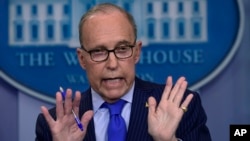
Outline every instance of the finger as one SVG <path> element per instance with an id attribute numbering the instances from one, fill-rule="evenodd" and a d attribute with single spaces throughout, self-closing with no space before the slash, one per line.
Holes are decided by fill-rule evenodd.
<path id="1" fill-rule="evenodd" d="M 187 87 L 187 81 L 183 81 L 182 84 L 181 84 L 179 89 L 173 100 L 174 103 L 177 103 L 175 104 L 179 106 L 181 102 L 182 99 Z"/>
<path id="2" fill-rule="evenodd" d="M 81 119 L 81 121 L 84 127 L 83 126 L 84 130 L 87 129 L 88 125 L 94 114 L 92 110 L 87 110 L 89 111 L 86 111 L 83 115 Z"/>
<path id="3" fill-rule="evenodd" d="M 184 80 L 185 82 L 185 77 L 180 77 L 177 81 L 175 85 L 170 94 L 169 99 L 171 101 L 173 101 L 176 94 L 179 90 L 180 86 L 183 82 Z"/>
<path id="4" fill-rule="evenodd" d="M 163 100 L 167 100 L 169 97 L 170 92 L 172 88 L 172 84 L 173 86 L 172 82 L 172 78 L 173 77 L 169 76 L 167 78 L 165 87 L 163 92 L 162 99 Z"/>
<path id="5" fill-rule="evenodd" d="M 181 105 L 179 109 L 183 111 L 183 114 L 188 111 L 188 106 L 191 101 L 192 100 L 194 95 L 193 94 L 189 94 L 186 98 Z"/>
<path id="6" fill-rule="evenodd" d="M 41 110 L 45 118 L 45 119 L 50 127 L 52 127 L 54 123 L 54 120 L 49 113 L 48 109 L 44 106 L 41 106 Z"/>
<path id="7" fill-rule="evenodd" d="M 62 118 L 64 115 L 64 111 L 63 100 L 62 96 L 60 92 L 57 92 L 56 95 L 56 115 L 58 119 Z"/>
<path id="8" fill-rule="evenodd" d="M 180 107 L 186 107 L 187 108 L 193 97 L 193 94 L 189 94 L 181 105 Z"/>
<path id="9" fill-rule="evenodd" d="M 78 91 L 76 91 L 73 103 L 73 108 L 77 115 L 79 115 L 78 112 L 79 114 L 79 109 L 81 97 L 81 93 Z"/>
<path id="10" fill-rule="evenodd" d="M 67 89 L 66 92 L 65 100 L 64 109 L 66 115 L 70 115 L 72 110 L 72 90 L 71 89 Z"/>
<path id="11" fill-rule="evenodd" d="M 148 98 L 148 105 L 149 109 L 148 107 L 149 111 L 149 115 L 151 115 L 155 113 L 156 111 L 156 104 L 157 106 L 155 98 L 151 96 L 151 97 Z"/>

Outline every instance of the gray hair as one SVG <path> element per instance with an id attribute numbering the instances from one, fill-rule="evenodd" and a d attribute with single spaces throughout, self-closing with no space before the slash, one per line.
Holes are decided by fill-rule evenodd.
<path id="1" fill-rule="evenodd" d="M 99 13 L 107 14 L 115 11 L 119 11 L 120 12 L 126 17 L 133 28 L 135 37 L 136 40 L 137 36 L 137 29 L 133 16 L 129 13 L 120 7 L 116 5 L 109 3 L 104 3 L 97 5 L 92 8 L 84 14 L 81 18 L 79 25 L 79 39 L 81 46 L 83 42 L 82 39 L 83 35 L 82 28 L 84 24 L 91 16 L 96 14 Z"/>

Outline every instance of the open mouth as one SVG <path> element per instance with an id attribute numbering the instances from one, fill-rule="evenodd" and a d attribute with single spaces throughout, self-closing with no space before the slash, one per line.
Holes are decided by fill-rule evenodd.
<path id="1" fill-rule="evenodd" d="M 103 79 L 103 82 L 107 85 L 117 85 L 121 83 L 123 79 L 124 78 L 118 77 L 116 78 L 107 78 Z"/>
<path id="2" fill-rule="evenodd" d="M 113 82 L 119 81 L 124 78 L 118 77 L 114 78 L 104 78 L 103 81 L 112 81 L 110 82 L 115 81 Z"/>

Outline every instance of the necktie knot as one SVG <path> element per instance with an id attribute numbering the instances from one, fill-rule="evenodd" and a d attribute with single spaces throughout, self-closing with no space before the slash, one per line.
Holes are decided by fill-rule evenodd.
<path id="1" fill-rule="evenodd" d="M 126 102 L 127 101 L 125 101 L 121 99 L 116 102 L 114 103 L 109 103 L 105 102 L 104 105 L 104 107 L 107 107 L 109 109 L 110 115 L 117 115 L 121 114 L 123 108 Z"/>

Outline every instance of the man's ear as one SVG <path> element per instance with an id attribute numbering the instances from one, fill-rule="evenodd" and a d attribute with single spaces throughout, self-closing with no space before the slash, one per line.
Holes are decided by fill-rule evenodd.
<path id="1" fill-rule="evenodd" d="M 86 59 L 83 55 L 83 50 L 81 48 L 77 48 L 77 54 L 79 63 L 83 69 L 86 69 L 86 60 L 84 59 Z"/>
<path id="2" fill-rule="evenodd" d="M 138 63 L 138 62 L 140 59 L 141 50 L 142 46 L 142 42 L 140 41 L 139 40 L 136 44 L 137 48 L 136 46 L 135 53 L 135 58 L 134 56 L 135 61 L 135 64 Z"/>

